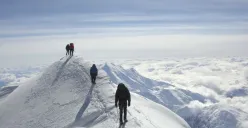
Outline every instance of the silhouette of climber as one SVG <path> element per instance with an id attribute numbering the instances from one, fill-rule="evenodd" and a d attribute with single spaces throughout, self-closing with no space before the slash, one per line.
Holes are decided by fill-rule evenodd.
<path id="1" fill-rule="evenodd" d="M 93 84 L 97 83 L 94 81 L 96 81 L 96 77 L 98 74 L 98 70 L 95 64 L 93 64 L 90 70 L 91 80 Z"/>
<path id="2" fill-rule="evenodd" d="M 69 55 L 70 53 L 69 54 L 70 50 L 70 45 L 68 43 L 66 46 L 66 55 Z"/>
<path id="3" fill-rule="evenodd" d="M 74 50 L 74 44 L 72 43 L 70 43 L 70 55 L 73 56 Z"/>
<path id="4" fill-rule="evenodd" d="M 130 106 L 131 104 L 131 98 L 130 93 L 127 87 L 122 83 L 120 83 L 117 88 L 117 90 L 115 96 L 115 105 L 117 108 L 117 103 L 118 103 L 120 111 L 120 125 L 125 124 L 123 123 L 128 121 L 127 118 L 127 106 Z M 122 118 L 123 119 L 122 115 L 123 115 L 124 112 L 124 122 L 123 122 Z"/>

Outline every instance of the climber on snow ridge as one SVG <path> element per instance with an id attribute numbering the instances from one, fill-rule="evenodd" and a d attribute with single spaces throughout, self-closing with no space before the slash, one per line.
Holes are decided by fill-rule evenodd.
<path id="1" fill-rule="evenodd" d="M 96 77 L 98 74 L 98 70 L 95 64 L 93 64 L 90 70 L 91 80 L 93 84 L 97 83 L 94 81 L 96 81 Z"/>
<path id="2" fill-rule="evenodd" d="M 122 83 L 120 83 L 117 88 L 117 90 L 115 96 L 115 105 L 117 108 L 117 103 L 118 103 L 120 111 L 120 125 L 121 125 L 125 122 L 127 122 L 127 105 L 130 106 L 131 104 L 131 98 L 130 93 L 127 87 Z M 123 123 L 122 116 L 124 112 L 124 121 Z"/>

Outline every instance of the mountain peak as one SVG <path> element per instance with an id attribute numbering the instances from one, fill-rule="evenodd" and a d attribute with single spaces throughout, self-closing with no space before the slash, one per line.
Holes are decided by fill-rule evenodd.
<path id="1" fill-rule="evenodd" d="M 49 127 L 49 128 L 58 127 L 72 128 L 77 127 L 86 127 L 101 128 L 103 127 L 114 128 L 118 127 L 118 116 L 119 110 L 114 105 L 114 96 L 116 88 L 116 84 L 111 84 L 107 75 L 103 70 L 99 70 L 97 80 L 97 84 L 91 84 L 89 72 L 92 63 L 84 61 L 81 57 L 64 57 L 47 68 L 43 73 L 20 86 L 0 103 L 0 127 L 36 128 Z M 129 122 L 125 125 L 128 127 L 145 128 L 163 128 L 167 126 L 175 128 L 189 128 L 188 124 L 178 116 L 166 108 L 149 100 L 148 100 L 137 94 L 131 93 L 132 101 L 132 105 L 128 109 L 128 118 Z"/>

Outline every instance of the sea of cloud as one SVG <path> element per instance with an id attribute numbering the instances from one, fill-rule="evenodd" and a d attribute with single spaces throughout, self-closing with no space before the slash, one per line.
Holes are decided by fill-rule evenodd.
<path id="1" fill-rule="evenodd" d="M 34 67 L 29 67 L 13 68 L 1 68 L 0 71 L 0 88 L 6 86 L 17 86 L 22 85 L 20 84 L 26 81 L 30 78 L 37 75 L 39 73 L 43 70 L 45 66 L 32 66 Z"/>
<path id="2" fill-rule="evenodd" d="M 157 80 L 164 81 L 174 85 L 180 88 L 186 89 L 194 92 L 199 93 L 207 97 L 211 97 L 217 100 L 217 103 L 237 108 L 243 111 L 248 112 L 247 103 L 248 105 L 248 58 L 232 57 L 226 58 L 168 58 L 157 60 L 133 60 L 119 61 L 113 62 L 127 68 L 134 68 L 143 76 Z M 199 101 L 195 101 L 187 105 L 195 111 L 215 103 L 208 102 L 204 103 L 197 102 Z"/>
<path id="3" fill-rule="evenodd" d="M 247 103 L 248 105 L 248 58 L 229 57 L 231 58 L 166 58 L 158 60 L 151 59 L 141 60 L 112 60 L 112 62 L 125 68 L 133 68 L 137 70 L 140 74 L 146 77 L 157 80 L 164 81 L 176 86 L 176 87 L 186 89 L 217 100 L 219 104 L 228 105 L 237 108 L 246 112 L 248 112 Z M 16 68 L 5 68 L 0 69 L 0 86 L 19 86 L 23 82 L 36 75 L 42 71 L 46 66 L 32 66 L 34 67 Z M 193 101 L 188 104 L 188 106 L 195 113 L 200 110 L 200 109 L 215 103 L 208 102 L 204 103 L 197 101 Z M 106 61 L 102 61 L 98 63 L 103 63 Z"/>

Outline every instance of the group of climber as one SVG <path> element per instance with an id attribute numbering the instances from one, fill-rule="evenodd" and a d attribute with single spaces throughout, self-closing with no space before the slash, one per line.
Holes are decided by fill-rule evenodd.
<path id="1" fill-rule="evenodd" d="M 131 98 L 130 93 L 127 87 L 122 83 L 119 83 L 115 95 L 115 107 L 119 107 L 120 113 L 119 111 L 120 116 L 119 121 L 120 121 L 120 125 L 122 125 L 128 121 L 127 118 L 127 106 L 130 106 L 131 104 Z M 96 78 L 98 74 L 98 70 L 95 64 L 94 63 L 90 69 L 90 73 L 91 79 L 92 84 L 96 84 Z M 74 56 L 73 55 L 74 49 L 74 45 L 75 44 L 71 43 L 66 46 L 66 55 Z M 123 114 L 124 116 L 124 121 L 123 118 Z"/>
<path id="2" fill-rule="evenodd" d="M 93 64 L 90 70 L 91 80 L 92 83 L 95 84 L 96 78 L 96 77 L 98 74 L 98 70 L 95 64 Z M 69 43 L 71 44 L 67 44 L 66 47 L 66 55 L 68 55 L 73 56 L 74 50 L 74 43 Z"/>
<path id="3" fill-rule="evenodd" d="M 74 50 L 74 44 L 72 43 L 68 44 L 66 46 L 66 55 L 68 55 L 73 56 Z"/>
<path id="4" fill-rule="evenodd" d="M 130 106 L 131 104 L 131 98 L 130 93 L 127 87 L 122 83 L 120 83 L 117 88 L 115 95 L 115 107 L 118 107 L 119 105 L 120 115 L 120 125 L 122 125 L 127 122 L 127 106 Z M 98 74 L 98 70 L 95 64 L 94 63 L 90 69 L 91 81 L 94 84 L 96 84 L 96 77 Z M 124 121 L 123 118 L 123 113 L 124 115 Z"/>
<path id="5" fill-rule="evenodd" d="M 115 95 L 115 107 L 118 107 L 119 105 L 120 114 L 119 112 L 120 116 L 120 119 L 119 117 L 120 123 L 120 125 L 122 125 L 127 122 L 127 106 L 130 106 L 131 104 L 131 98 L 130 93 L 127 87 L 122 83 L 120 83 L 117 88 Z M 98 70 L 95 64 L 94 63 L 90 69 L 91 81 L 94 84 L 96 84 L 96 77 L 98 74 Z M 123 114 L 124 116 L 124 121 L 123 118 Z"/>

